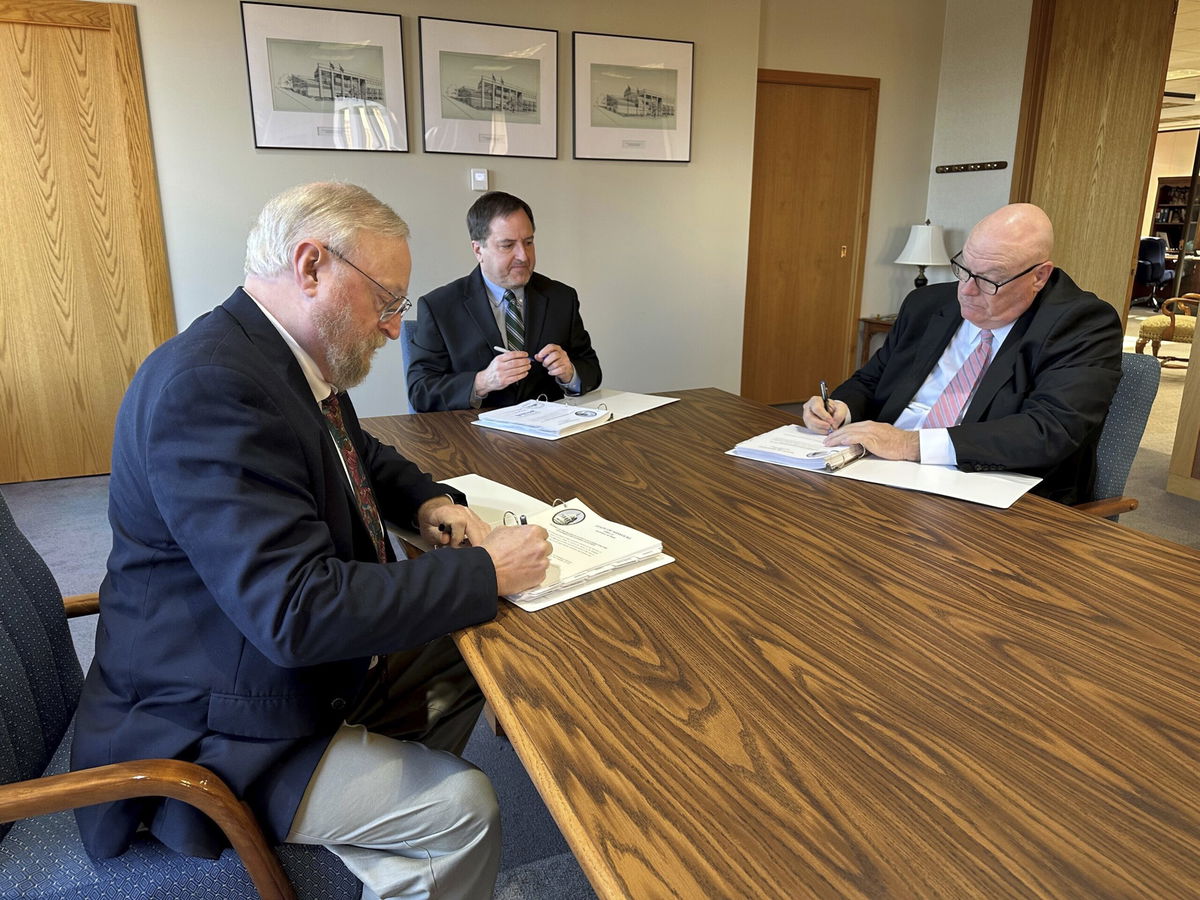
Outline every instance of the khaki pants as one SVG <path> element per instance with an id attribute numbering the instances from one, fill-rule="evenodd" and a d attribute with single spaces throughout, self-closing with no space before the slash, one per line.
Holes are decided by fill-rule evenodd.
<path id="1" fill-rule="evenodd" d="M 417 650 L 381 657 L 347 721 L 337 732 L 315 770 L 286 838 L 287 842 L 327 845 L 364 884 L 363 898 L 439 898 L 473 900 L 491 898 L 500 857 L 499 811 L 495 794 L 485 774 L 458 757 L 469 738 L 484 699 L 452 641 L 447 636 Z"/>

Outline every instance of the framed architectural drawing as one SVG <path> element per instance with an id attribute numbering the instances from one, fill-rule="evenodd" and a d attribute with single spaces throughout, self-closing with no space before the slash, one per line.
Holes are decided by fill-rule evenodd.
<path id="1" fill-rule="evenodd" d="M 392 151 L 408 151 L 401 16 L 251 2 L 241 4 L 255 143 L 257 147 Z"/>
<path id="2" fill-rule="evenodd" d="M 557 158 L 557 64 L 558 32 L 425 17 L 419 17 L 424 148 L 426 152 Z"/>
<path id="3" fill-rule="evenodd" d="M 690 162 L 694 44 L 690 42 L 573 32 L 574 70 L 573 76 L 574 112 L 574 157 L 580 159 L 652 160 Z"/>

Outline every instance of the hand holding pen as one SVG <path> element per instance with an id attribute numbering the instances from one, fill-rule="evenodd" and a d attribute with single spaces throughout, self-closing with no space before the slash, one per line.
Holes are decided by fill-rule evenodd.
<path id="1" fill-rule="evenodd" d="M 503 389 L 526 377 L 529 373 L 532 363 L 531 358 L 524 350 L 509 351 L 499 345 L 492 348 L 497 354 L 486 368 L 476 374 L 474 387 L 477 395 L 482 396 Z"/>
<path id="2" fill-rule="evenodd" d="M 812 397 L 804 404 L 802 416 L 806 426 L 813 431 L 829 434 L 842 425 L 849 417 L 849 410 L 845 403 L 830 399 L 826 381 L 821 381 L 819 386 L 820 394 Z"/>

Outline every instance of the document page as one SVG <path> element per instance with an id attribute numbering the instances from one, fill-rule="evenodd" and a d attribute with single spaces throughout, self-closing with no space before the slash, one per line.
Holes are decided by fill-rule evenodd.
<path id="1" fill-rule="evenodd" d="M 565 405 L 595 408 L 605 407 L 612 415 L 614 421 L 651 410 L 670 403 L 678 402 L 678 398 L 662 397 L 644 394 L 600 388 L 589 393 L 578 397 L 564 398 L 555 402 Z"/>
<path id="2" fill-rule="evenodd" d="M 575 498 L 561 505 L 527 517 L 529 524 L 536 524 L 546 528 L 552 546 L 551 567 L 545 582 L 536 588 L 507 597 L 515 602 L 537 599 L 542 594 L 557 587 L 565 587 L 621 569 L 628 565 L 662 553 L 662 542 L 626 526 L 606 520 Z"/>

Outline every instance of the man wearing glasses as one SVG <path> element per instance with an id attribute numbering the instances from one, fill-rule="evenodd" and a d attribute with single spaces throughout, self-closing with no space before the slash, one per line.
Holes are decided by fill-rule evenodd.
<path id="1" fill-rule="evenodd" d="M 601 367 L 582 321 L 578 296 L 573 288 L 535 272 L 534 218 L 529 204 L 511 194 L 495 191 L 481 195 L 467 212 L 467 224 L 472 248 L 479 265 L 468 275 L 430 292 L 418 300 L 418 325 L 407 376 L 410 403 L 416 412 L 509 406 L 542 396 L 549 400 L 590 392 L 601 385 Z"/>
<path id="2" fill-rule="evenodd" d="M 496 798 L 485 775 L 459 758 L 483 701 L 448 633 L 494 617 L 498 597 L 542 582 L 550 553 L 544 530 L 531 526 L 491 529 L 464 505 L 465 500 L 362 430 L 346 391 L 367 376 L 375 351 L 397 336 L 411 269 L 407 224 L 361 187 L 316 183 L 287 190 L 265 206 L 247 242 L 245 287 L 152 353 L 132 380 L 117 417 L 109 492 L 113 545 L 103 586 L 95 658 L 83 688 L 71 759 L 76 768 L 150 757 L 179 758 L 210 767 L 254 810 L 269 839 L 328 846 L 364 884 L 363 897 L 490 898 L 500 855 Z M 82 808 L 77 817 L 87 851 L 100 859 L 123 853 L 140 823 L 180 854 L 213 858 L 226 842 L 205 815 L 177 801 L 139 799 Z M 385 520 L 417 527 L 433 544 L 458 547 L 398 562 L 384 530 Z"/>
<path id="3" fill-rule="evenodd" d="M 956 466 L 964 471 L 1015 470 L 1042 477 L 1033 492 L 1067 504 L 1088 500 L 1095 477 L 1095 446 L 1121 373 L 1122 327 L 1113 307 L 1080 288 L 1052 262 L 1053 228 L 1044 211 L 1030 204 L 1012 204 L 992 213 L 975 226 L 951 265 L 958 283 L 935 284 L 914 291 L 905 299 L 891 333 L 870 361 L 830 395 L 829 404 L 814 396 L 804 406 L 803 419 L 810 428 L 828 433 L 827 445 L 861 444 L 878 457 Z"/>

